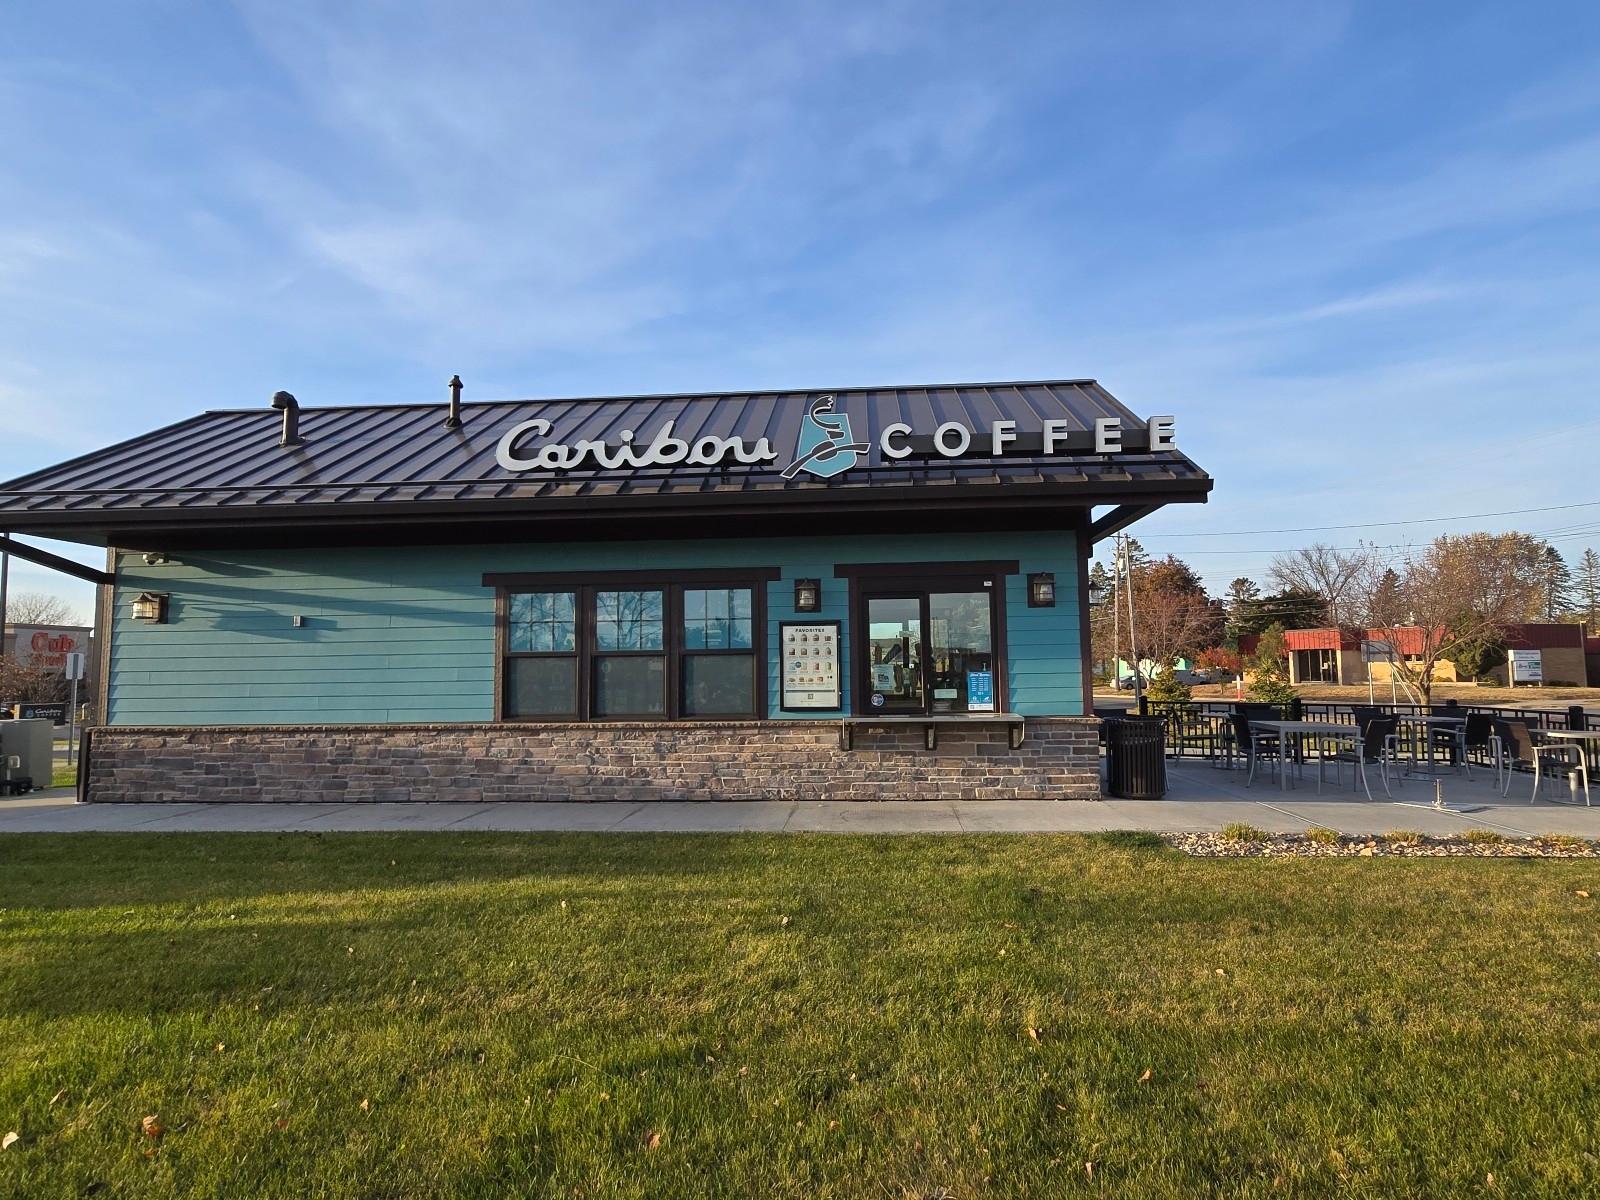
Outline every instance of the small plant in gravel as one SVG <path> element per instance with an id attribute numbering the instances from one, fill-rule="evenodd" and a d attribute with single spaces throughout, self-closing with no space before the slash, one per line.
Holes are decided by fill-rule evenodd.
<path id="1" fill-rule="evenodd" d="M 1220 836 L 1225 840 L 1239 842 L 1257 842 L 1266 840 L 1269 836 L 1267 832 L 1247 823 L 1239 822 L 1233 822 L 1224 826 L 1220 832 Z"/>
<path id="2" fill-rule="evenodd" d="M 1313 826 L 1304 831 L 1304 836 L 1307 840 L 1317 844 L 1328 846 L 1335 845 L 1341 842 L 1343 835 L 1337 830 L 1327 827 Z"/>
<path id="3" fill-rule="evenodd" d="M 1497 844 L 1504 843 L 1509 840 L 1506 836 L 1496 831 L 1482 828 L 1474 828 L 1466 831 L 1463 837 L 1470 844 Z"/>
<path id="4" fill-rule="evenodd" d="M 1424 835 L 1419 831 L 1396 829 L 1382 835 L 1380 840 L 1391 845 L 1418 846 L 1424 841 Z"/>

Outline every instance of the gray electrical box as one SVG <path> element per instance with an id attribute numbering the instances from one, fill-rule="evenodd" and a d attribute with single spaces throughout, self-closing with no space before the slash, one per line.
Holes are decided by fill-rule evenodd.
<path id="1" fill-rule="evenodd" d="M 53 750 L 54 724 L 50 719 L 0 720 L 0 790 L 10 793 L 14 788 L 6 786 L 22 778 L 30 778 L 34 789 L 50 788 L 53 775 Z M 13 768 L 8 765 L 12 756 L 20 759 L 20 765 Z"/>

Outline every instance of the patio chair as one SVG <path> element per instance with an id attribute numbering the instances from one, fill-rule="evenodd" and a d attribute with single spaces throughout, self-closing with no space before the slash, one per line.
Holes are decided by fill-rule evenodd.
<path id="1" fill-rule="evenodd" d="M 1335 784 L 1340 783 L 1340 765 L 1347 762 L 1352 764 L 1352 788 L 1358 771 L 1362 786 L 1369 800 L 1373 799 L 1366 775 L 1366 766 L 1370 763 L 1378 764 L 1381 770 L 1380 777 L 1387 795 L 1392 796 L 1389 786 L 1388 775 L 1393 753 L 1398 748 L 1397 718 L 1379 716 L 1370 719 L 1360 727 L 1360 736 L 1352 749 L 1342 750 L 1320 757 L 1318 767 L 1318 785 L 1320 794 L 1322 782 L 1322 762 L 1332 762 L 1335 766 Z M 1396 783 L 1400 782 L 1397 770 Z"/>
<path id="2" fill-rule="evenodd" d="M 1195 706 L 1174 714 L 1174 736 L 1171 756 L 1178 757 L 1188 750 L 1195 750 L 1214 767 L 1221 765 L 1232 766 L 1226 760 L 1231 756 L 1225 724 L 1215 714 L 1204 712 Z"/>
<path id="3" fill-rule="evenodd" d="M 1427 732 L 1435 750 L 1448 750 L 1452 766 L 1465 759 L 1465 748 L 1463 742 L 1464 726 L 1431 726 Z M 1467 715 L 1458 704 L 1452 703 L 1431 705 L 1429 715 L 1462 719 Z M 1470 766 L 1466 770 L 1470 779 Z"/>
<path id="4" fill-rule="evenodd" d="M 1534 778 L 1530 804 L 1538 800 L 1541 784 L 1546 776 L 1566 779 L 1575 801 L 1579 780 L 1582 784 L 1586 806 L 1592 806 L 1586 761 L 1581 746 L 1565 743 L 1540 743 L 1524 721 L 1495 720 L 1495 734 L 1500 744 L 1500 764 L 1504 773 L 1501 794 L 1508 795 L 1512 774 L 1515 769 L 1531 770 Z"/>
<path id="5" fill-rule="evenodd" d="M 1351 710 L 1354 724 L 1363 729 L 1371 720 L 1383 718 L 1386 714 L 1384 710 L 1377 706 L 1369 706 L 1353 705 Z"/>
<path id="6" fill-rule="evenodd" d="M 1490 714 L 1468 712 L 1461 737 L 1462 757 L 1470 781 L 1472 757 L 1474 753 L 1478 754 L 1480 765 L 1492 765 L 1497 771 L 1496 781 L 1498 785 L 1499 755 L 1499 744 L 1494 731 L 1494 717 Z"/>
<path id="7" fill-rule="evenodd" d="M 1237 713 L 1229 718 L 1235 746 L 1248 758 L 1249 770 L 1246 787 L 1252 786 L 1257 762 L 1263 757 L 1277 761 L 1279 771 L 1283 770 L 1283 749 L 1282 740 L 1275 732 L 1251 729 L 1250 717 Z M 1262 714 L 1258 719 L 1273 719 Z"/>

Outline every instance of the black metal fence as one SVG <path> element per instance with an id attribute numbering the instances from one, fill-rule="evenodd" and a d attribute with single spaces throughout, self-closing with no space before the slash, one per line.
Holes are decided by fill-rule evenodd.
<path id="1" fill-rule="evenodd" d="M 1345 702 L 1304 701 L 1298 698 L 1283 706 L 1247 701 L 1154 701 L 1142 696 L 1137 711 L 1138 715 L 1163 719 L 1167 726 L 1166 746 L 1169 756 L 1215 756 L 1229 737 L 1229 719 L 1240 712 L 1258 719 L 1302 720 L 1355 725 L 1355 709 L 1360 708 L 1398 716 L 1487 714 L 1497 719 L 1525 722 L 1530 730 L 1584 730 L 1600 727 L 1600 714 L 1591 717 L 1581 705 L 1556 710 L 1470 705 L 1447 702 L 1430 706 L 1415 704 L 1356 704 Z M 1096 715 L 1119 715 L 1105 709 Z"/>

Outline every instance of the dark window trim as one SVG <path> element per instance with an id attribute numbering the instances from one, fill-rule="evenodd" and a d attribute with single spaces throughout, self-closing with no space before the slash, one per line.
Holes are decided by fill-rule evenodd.
<path id="1" fill-rule="evenodd" d="M 665 585 L 724 584 L 753 584 L 778 581 L 783 576 L 779 567 L 751 567 L 747 568 L 717 568 L 674 570 L 618 570 L 583 572 L 484 573 L 481 585 L 517 591 L 544 590 L 571 590 L 577 585 L 607 588 L 646 589 Z"/>
<path id="2" fill-rule="evenodd" d="M 1019 574 L 1020 568 L 1018 560 L 986 560 L 982 561 L 958 561 L 855 563 L 835 564 L 833 577 L 852 579 L 865 576 L 887 579 L 898 579 L 903 577 L 982 576 Z"/>
<path id="3" fill-rule="evenodd" d="M 853 629 L 848 667 L 851 679 L 848 691 L 853 716 L 872 716 L 873 710 L 868 702 L 869 690 L 865 687 L 866 661 L 870 639 L 868 635 L 867 602 L 870 598 L 915 597 L 926 603 L 927 594 L 952 590 L 988 591 L 990 595 L 996 714 L 1009 713 L 1007 610 L 1004 576 L 1019 571 L 981 570 L 985 567 L 1007 566 L 1016 567 L 1015 563 L 918 564 L 881 564 L 890 567 L 905 566 L 923 568 L 931 566 L 961 568 L 951 573 L 888 575 L 857 575 L 850 577 L 849 609 Z M 933 699 L 929 688 L 925 703 L 931 712 Z M 924 642 L 932 635 L 924 621 Z M 966 568 L 981 568 L 975 573 Z"/>
<path id="4" fill-rule="evenodd" d="M 1080 647 L 1079 653 L 1082 682 L 1081 715 L 1087 717 L 1094 712 L 1094 655 L 1092 647 L 1091 610 L 1087 592 L 1091 559 L 1093 555 L 1093 542 L 1089 532 L 1089 523 L 1087 517 L 1079 522 L 1075 531 L 1077 540 L 1075 560 L 1077 575 L 1073 585 L 1078 607 Z M 1060 604 L 1061 591 L 1058 583 L 1057 599 Z"/>
<path id="5" fill-rule="evenodd" d="M 699 721 L 765 720 L 768 709 L 767 616 L 767 582 L 781 578 L 779 569 L 759 567 L 746 570 L 627 571 L 484 575 L 485 585 L 496 587 L 495 622 L 494 720 L 498 723 L 531 724 L 638 722 L 677 723 Z M 526 652 L 527 657 L 575 657 L 577 661 L 577 716 L 549 715 L 509 716 L 506 710 L 506 661 L 523 653 L 509 650 L 509 595 L 529 591 L 571 592 L 575 594 L 575 649 L 570 656 L 564 652 Z M 690 649 L 683 644 L 682 591 L 709 587 L 746 587 L 752 592 L 751 619 L 752 646 L 748 648 Z M 596 663 L 601 656 L 666 657 L 666 713 L 592 716 Z M 688 715 L 684 712 L 682 659 L 689 655 L 746 654 L 753 656 L 753 713 Z M 658 590 L 663 592 L 663 646 L 661 650 L 599 651 L 591 602 L 595 590 Z"/>

